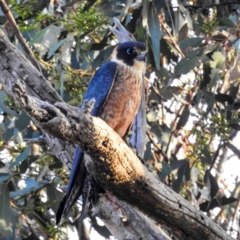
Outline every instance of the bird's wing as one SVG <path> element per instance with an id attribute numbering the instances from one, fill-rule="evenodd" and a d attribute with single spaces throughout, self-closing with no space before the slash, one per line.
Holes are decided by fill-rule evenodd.
<path id="1" fill-rule="evenodd" d="M 92 116 L 98 116 L 98 114 L 102 107 L 106 101 L 109 94 L 114 83 L 117 69 L 117 65 L 116 62 L 115 62 L 109 61 L 111 62 L 107 62 L 104 64 L 102 66 L 96 73 L 92 79 L 90 83 L 87 91 L 85 96 L 85 100 L 89 100 L 93 98 L 95 99 L 95 103 L 91 113 Z"/>
<path id="2" fill-rule="evenodd" d="M 117 63 L 109 61 L 105 63 L 96 73 L 92 79 L 89 85 L 85 96 L 85 100 L 89 100 L 93 98 L 95 99 L 95 103 L 91 113 L 92 116 L 98 116 L 98 115 L 107 99 L 108 96 L 114 83 L 117 69 Z M 60 223 L 62 217 L 66 217 L 68 213 L 73 205 L 77 200 L 82 193 L 84 177 L 86 176 L 86 171 L 84 163 L 82 160 L 84 155 L 79 146 L 77 146 L 75 151 L 73 163 L 69 181 L 66 195 L 61 202 L 56 215 L 56 224 Z"/>

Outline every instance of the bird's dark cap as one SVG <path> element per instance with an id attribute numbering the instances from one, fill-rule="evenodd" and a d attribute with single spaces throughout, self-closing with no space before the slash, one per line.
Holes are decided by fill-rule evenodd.
<path id="1" fill-rule="evenodd" d="M 121 44 L 120 44 L 117 49 L 118 50 L 130 48 L 136 48 L 142 52 L 148 51 L 147 50 L 147 49 L 146 45 L 142 42 L 125 42 Z"/>

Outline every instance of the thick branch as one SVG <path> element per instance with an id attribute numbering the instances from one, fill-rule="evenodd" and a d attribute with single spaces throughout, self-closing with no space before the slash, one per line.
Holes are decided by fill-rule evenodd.
<path id="1" fill-rule="evenodd" d="M 232 239 L 221 227 L 215 223 L 201 212 L 196 209 L 180 196 L 169 188 L 160 182 L 144 167 L 134 153 L 118 135 L 104 122 L 101 119 L 93 117 L 83 111 L 78 113 L 68 112 L 68 106 L 61 103 L 56 107 L 49 104 L 44 104 L 37 99 L 27 96 L 22 82 L 18 80 L 13 86 L 13 91 L 22 108 L 24 108 L 31 116 L 35 118 L 46 132 L 58 138 L 72 142 L 79 145 L 83 151 L 87 153 L 90 157 L 87 163 L 87 167 L 90 172 L 101 185 L 101 186 L 110 191 L 118 198 L 136 207 L 144 213 L 169 230 L 173 229 L 175 235 L 182 239 Z"/>
<path id="2" fill-rule="evenodd" d="M 1 60 L 0 65 L 0 73 L 1 77 L 0 80 L 1 84 L 10 97 L 14 97 L 14 94 L 12 92 L 12 81 L 17 78 L 23 79 L 26 87 L 27 94 L 31 95 L 39 99 L 44 100 L 50 103 L 61 102 L 62 100 L 56 91 L 51 85 L 32 65 L 13 44 L 12 45 L 2 31 L 0 31 L 0 56 Z M 49 147 L 56 156 L 71 169 L 72 162 L 72 158 L 74 151 L 74 145 L 62 140 L 57 138 L 51 137 L 51 135 L 45 135 L 44 139 Z M 143 221 L 138 221 L 137 226 L 135 221 L 133 227 L 129 221 L 128 225 L 124 225 L 120 228 L 112 225 L 110 229 L 112 233 L 116 233 L 114 229 L 118 231 L 117 235 L 123 237 L 128 235 L 129 229 L 133 228 L 140 228 L 144 226 L 150 230 L 147 232 L 153 232 L 152 227 L 147 223 Z M 98 213 L 103 216 L 100 211 L 109 212 L 107 204 L 99 204 Z M 109 221 L 110 216 L 112 222 L 116 222 L 114 219 L 119 217 L 113 214 L 106 216 L 106 219 L 102 218 L 103 222 Z M 161 234 L 159 228 L 153 228 L 158 237 L 153 239 L 158 239 Z M 135 239 L 140 239 L 144 237 L 140 235 L 141 233 L 139 231 L 139 235 L 135 234 Z M 137 219 L 138 213 L 132 210 L 133 214 L 134 213 Z M 72 108 L 74 113 L 76 109 Z M 44 110 L 42 113 L 44 114 Z"/>
<path id="3" fill-rule="evenodd" d="M 23 79 L 26 85 L 27 89 L 27 93 L 40 99 L 47 101 L 51 103 L 62 101 L 62 99 L 57 92 L 51 85 L 50 82 L 45 79 L 39 72 L 27 59 L 15 46 L 11 44 L 5 35 L 3 31 L 0 30 L 0 56 L 1 62 L 0 60 L 1 83 L 8 94 L 13 97 L 11 89 L 11 83 L 10 79 L 14 79 L 16 78 Z"/>

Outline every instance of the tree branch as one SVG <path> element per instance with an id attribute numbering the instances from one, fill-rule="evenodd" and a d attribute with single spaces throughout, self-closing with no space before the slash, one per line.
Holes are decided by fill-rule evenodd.
<path id="1" fill-rule="evenodd" d="M 110 191 L 118 198 L 136 207 L 146 215 L 151 217 L 156 222 L 173 234 L 181 239 L 233 239 L 226 232 L 201 212 L 196 209 L 169 188 L 157 180 L 141 163 L 134 153 L 118 135 L 100 119 L 91 116 L 83 111 L 78 112 L 73 108 L 63 103 L 58 103 L 54 106 L 40 100 L 36 97 L 55 103 L 62 100 L 51 86 L 16 48 L 10 44 L 2 32 L 0 30 L 0 72 L 1 76 L 0 80 L 8 94 L 15 98 L 18 103 L 32 116 L 44 130 L 62 141 L 69 141 L 79 145 L 90 157 L 87 162 L 87 167 L 90 172 L 101 185 Z M 24 83 L 21 81 L 15 79 L 24 79 Z M 142 228 L 139 224 L 136 228 Z"/>
<path id="2" fill-rule="evenodd" d="M 15 97 L 12 91 L 12 82 L 15 79 L 23 79 L 26 89 L 27 94 L 33 96 L 39 103 L 39 99 L 52 103 L 58 102 L 59 105 L 62 100 L 60 96 L 52 86 L 34 67 L 19 51 L 14 45 L 10 43 L 4 33 L 0 30 L 0 76 L 1 74 L 0 82 L 3 87 L 9 96 L 15 98 Z M 43 139 L 49 147 L 53 154 L 58 158 L 70 169 L 72 168 L 72 163 L 75 145 L 57 138 L 52 137 L 51 135 L 45 134 Z M 151 229 L 152 223 L 150 224 L 143 221 L 134 222 L 134 226 L 132 226 L 130 221 L 128 221 L 128 225 L 123 225 L 122 227 L 111 225 L 109 229 L 111 232 L 123 237 L 129 235 L 129 231 L 132 231 L 131 228 L 141 228 L 143 227 Z M 98 214 L 102 216 L 106 216 L 106 219 L 102 218 L 103 222 L 108 221 L 116 222 L 114 218 L 120 218 L 115 214 L 104 215 L 102 212 L 110 212 L 109 208 L 105 208 L 110 204 L 99 204 L 102 202 L 107 201 L 105 197 L 97 204 L 98 210 Z M 151 238 L 154 239 L 161 239 L 161 231 L 159 227 L 153 229 L 158 238 Z M 76 112 L 79 108 L 68 106 L 68 111 Z M 140 239 L 145 236 L 135 234 L 134 239 Z M 132 210 L 137 220 L 138 214 L 133 208 Z"/>
<path id="3" fill-rule="evenodd" d="M 13 84 L 13 92 L 21 107 L 27 111 L 29 115 L 36 119 L 45 131 L 54 136 L 63 140 L 69 141 L 79 145 L 83 151 L 89 155 L 86 161 L 88 170 L 102 187 L 112 192 L 118 198 L 137 208 L 170 231 L 174 230 L 174 235 L 182 239 L 211 239 L 232 239 L 222 228 L 202 213 L 189 204 L 190 203 L 159 181 L 143 166 L 132 150 L 126 144 L 117 133 L 114 132 L 105 122 L 98 118 L 89 115 L 89 109 L 84 108 L 78 112 L 68 111 L 68 105 L 63 103 L 52 105 L 43 102 L 27 95 L 25 89 L 23 81 L 17 80 Z"/>
<path id="4" fill-rule="evenodd" d="M 24 51 L 30 60 L 33 65 L 40 71 L 41 71 L 41 69 L 40 65 L 34 56 L 31 50 L 28 46 L 26 42 L 18 28 L 16 24 L 16 22 L 10 10 L 4 0 L 0 0 L 0 6 L 11 25 L 14 30 L 15 33 L 21 45 L 24 50 Z"/>

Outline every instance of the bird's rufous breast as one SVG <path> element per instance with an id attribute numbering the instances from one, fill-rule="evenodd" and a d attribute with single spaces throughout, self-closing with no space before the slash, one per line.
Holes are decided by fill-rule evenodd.
<path id="1" fill-rule="evenodd" d="M 138 111 L 140 104 L 141 100 L 143 80 L 143 76 L 134 71 L 130 68 L 118 63 L 116 76 L 115 81 L 107 100 L 100 114 L 100 118 L 101 118 L 114 130 L 122 137 L 126 134 L 134 119 Z"/>

